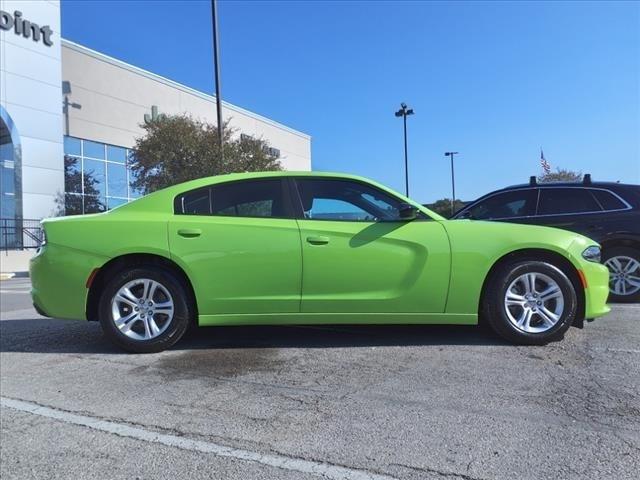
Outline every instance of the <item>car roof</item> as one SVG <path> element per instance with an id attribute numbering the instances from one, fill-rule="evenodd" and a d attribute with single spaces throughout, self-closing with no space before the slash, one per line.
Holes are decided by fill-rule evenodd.
<path id="1" fill-rule="evenodd" d="M 603 187 L 635 187 L 639 186 L 631 183 L 609 182 L 596 182 L 592 181 L 587 183 L 581 181 L 579 182 L 556 182 L 534 183 L 535 184 L 527 183 L 520 183 L 503 188 L 500 190 L 512 190 L 520 188 L 545 187 L 596 187 L 594 188 Z"/>
<path id="2" fill-rule="evenodd" d="M 490 192 L 491 194 L 506 191 L 522 189 L 535 188 L 561 187 L 570 188 L 606 188 L 610 189 L 623 188 L 636 188 L 640 187 L 639 185 L 615 182 L 597 181 L 592 181 L 588 183 L 584 183 L 583 181 L 579 181 L 575 182 L 559 182 L 537 183 L 533 184 L 529 183 L 517 184 L 509 186 Z"/>
<path id="3" fill-rule="evenodd" d="M 335 178 L 359 181 L 376 187 L 417 207 L 421 210 L 428 212 L 431 217 L 437 220 L 445 220 L 442 216 L 428 209 L 419 203 L 384 185 L 368 178 L 356 175 L 336 172 L 298 171 L 268 171 L 264 172 L 257 172 L 235 173 L 199 178 L 164 188 L 148 194 L 134 201 L 120 206 L 109 212 L 116 212 L 131 211 L 135 209 L 145 209 L 149 208 L 161 210 L 167 206 L 162 206 L 164 200 L 170 200 L 172 205 L 174 197 L 186 192 L 222 183 L 251 179 L 270 178 L 302 177 L 325 178 Z"/>
<path id="4" fill-rule="evenodd" d="M 169 194 L 175 194 L 221 183 L 250 179 L 267 178 L 301 177 L 330 178 L 339 178 L 360 181 L 375 185 L 384 190 L 391 191 L 388 187 L 372 180 L 361 176 L 343 173 L 335 172 L 301 171 L 264 171 L 260 172 L 233 173 L 199 178 L 174 185 L 150 194 L 163 192 Z"/>

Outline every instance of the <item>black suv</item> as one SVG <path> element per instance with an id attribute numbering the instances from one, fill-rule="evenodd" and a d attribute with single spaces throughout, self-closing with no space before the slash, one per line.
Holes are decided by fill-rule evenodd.
<path id="1" fill-rule="evenodd" d="M 640 302 L 640 185 L 600 182 L 592 182 L 588 173 L 582 182 L 566 183 L 537 183 L 535 177 L 531 177 L 530 183 L 508 187 L 488 194 L 467 205 L 456 213 L 452 218 L 461 219 L 491 220 L 541 225 L 571 230 L 591 238 L 602 246 L 602 261 L 610 269 L 610 300 L 621 302 Z"/>

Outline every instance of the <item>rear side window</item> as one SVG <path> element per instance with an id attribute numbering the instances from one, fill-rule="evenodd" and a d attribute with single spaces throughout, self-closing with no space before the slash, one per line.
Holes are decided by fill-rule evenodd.
<path id="1" fill-rule="evenodd" d="M 583 213 L 592 212 L 600 212 L 601 208 L 588 190 L 583 188 L 542 188 L 540 191 L 540 198 L 538 206 L 538 215 L 563 214 Z"/>
<path id="2" fill-rule="evenodd" d="M 187 215 L 208 215 L 211 213 L 210 206 L 210 188 L 202 188 L 184 194 L 177 198 L 174 212 Z"/>
<path id="3" fill-rule="evenodd" d="M 223 216 L 292 218 L 284 190 L 282 181 L 278 179 L 266 179 L 264 180 L 252 180 L 231 182 L 198 189 L 183 194 L 175 198 L 174 208 L 175 214 L 190 215 L 206 215 Z"/>
<path id="4" fill-rule="evenodd" d="M 598 202 L 602 207 L 606 211 L 624 209 L 628 207 L 616 196 L 609 191 L 603 190 L 598 190 L 594 189 L 590 191 L 595 197 Z"/>
<path id="5" fill-rule="evenodd" d="M 283 184 L 280 179 L 268 179 L 264 180 L 250 180 L 214 185 L 212 189 L 212 214 L 219 216 L 258 217 L 270 217 L 281 218 L 290 217 L 289 210 L 286 205 Z"/>
<path id="6" fill-rule="evenodd" d="M 465 212 L 465 217 L 481 220 L 488 219 L 499 219 L 521 217 L 532 215 L 534 210 L 534 206 L 536 199 L 536 191 L 533 189 L 521 189 L 502 193 L 491 196 L 471 207 Z"/>

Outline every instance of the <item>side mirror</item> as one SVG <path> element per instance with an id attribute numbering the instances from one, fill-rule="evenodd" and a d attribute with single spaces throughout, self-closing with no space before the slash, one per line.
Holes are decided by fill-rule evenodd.
<path id="1" fill-rule="evenodd" d="M 401 203 L 399 209 L 399 216 L 401 220 L 408 221 L 416 219 L 418 211 L 418 209 L 412 205 L 405 203 Z"/>

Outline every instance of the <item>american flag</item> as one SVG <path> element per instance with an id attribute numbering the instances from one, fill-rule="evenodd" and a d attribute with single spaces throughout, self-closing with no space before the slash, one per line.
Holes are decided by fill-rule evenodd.
<path id="1" fill-rule="evenodd" d="M 543 170 L 545 174 L 549 174 L 551 171 L 551 167 L 550 165 L 545 158 L 544 155 L 542 148 L 541 147 L 540 159 L 540 163 Z"/>

